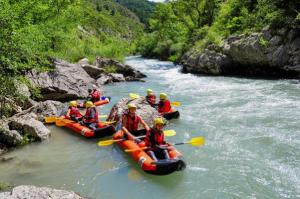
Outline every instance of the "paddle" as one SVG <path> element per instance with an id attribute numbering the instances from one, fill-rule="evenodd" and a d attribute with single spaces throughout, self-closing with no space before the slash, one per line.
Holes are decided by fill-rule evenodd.
<path id="1" fill-rule="evenodd" d="M 203 137 L 196 137 L 191 139 L 187 142 L 183 142 L 172 144 L 170 144 L 174 146 L 176 145 L 180 145 L 189 144 L 193 146 L 201 146 L 205 144 L 205 138 Z M 141 150 L 149 149 L 151 147 L 142 147 L 144 148 L 134 149 L 126 149 L 125 152 L 130 153 L 128 152 L 133 152 Z M 164 147 L 163 145 L 162 147 Z"/>
<path id="2" fill-rule="evenodd" d="M 129 97 L 132 99 L 136 99 L 140 97 L 138 94 L 134 93 L 129 93 Z M 171 102 L 171 105 L 177 107 L 181 106 L 181 102 L 173 101 L 175 102 Z"/>
<path id="3" fill-rule="evenodd" d="M 45 122 L 46 123 L 50 123 L 48 124 L 52 123 L 55 123 L 57 119 L 58 120 L 59 120 L 63 119 L 55 116 L 49 116 L 51 117 L 46 117 L 44 118 Z M 100 115 L 99 118 L 105 118 L 108 116 L 106 115 Z"/>
<path id="4" fill-rule="evenodd" d="M 112 145 L 112 144 L 120 141 L 127 140 L 123 138 L 122 139 L 112 140 L 114 139 L 109 140 L 101 141 L 98 142 L 98 146 L 102 146 L 101 147 Z M 164 130 L 164 135 L 168 137 L 175 136 L 176 134 L 177 133 L 173 130 L 166 130 L 165 132 Z M 143 138 L 146 136 L 144 135 L 145 136 L 140 136 L 134 138 Z"/>

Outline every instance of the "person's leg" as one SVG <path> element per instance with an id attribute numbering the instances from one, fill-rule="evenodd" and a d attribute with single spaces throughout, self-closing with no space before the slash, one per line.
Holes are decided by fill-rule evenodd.
<path id="1" fill-rule="evenodd" d="M 154 152 L 152 151 L 148 151 L 148 153 L 150 156 L 154 161 L 158 161 L 156 157 Z"/>
<path id="2" fill-rule="evenodd" d="M 97 128 L 97 124 L 95 123 L 91 123 L 89 126 L 89 128 L 93 129 L 91 130 L 96 130 Z"/>
<path id="3" fill-rule="evenodd" d="M 163 151 L 165 158 L 166 159 L 170 159 L 170 157 L 168 152 L 169 151 L 165 149 L 164 151 L 163 149 Z"/>

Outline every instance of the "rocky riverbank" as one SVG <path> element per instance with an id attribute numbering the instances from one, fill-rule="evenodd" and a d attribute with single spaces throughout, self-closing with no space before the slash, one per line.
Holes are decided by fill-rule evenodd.
<path id="1" fill-rule="evenodd" d="M 192 50 L 184 55 L 181 60 L 181 64 L 183 65 L 183 71 L 198 74 L 221 75 L 229 75 L 251 77 L 289 78 L 300 78 L 300 30 L 283 28 L 278 30 L 274 30 L 268 27 L 261 31 L 263 32 L 247 35 L 231 36 L 225 40 L 223 46 L 210 46 L 202 52 L 199 52 Z"/>
<path id="2" fill-rule="evenodd" d="M 15 103 L 14 110 L 14 116 L 0 120 L 0 155 L 6 152 L 10 149 L 27 144 L 27 143 L 47 140 L 52 135 L 43 123 L 43 118 L 47 116 L 59 116 L 64 108 L 63 102 L 85 98 L 88 94 L 88 89 L 95 85 L 101 90 L 103 85 L 109 83 L 127 81 L 142 81 L 142 78 L 146 76 L 132 67 L 111 59 L 102 58 L 98 57 L 92 66 L 89 64 L 89 60 L 83 59 L 74 64 L 61 60 L 53 60 L 54 69 L 46 72 L 39 72 L 34 70 L 26 72 L 26 76 L 33 86 L 38 87 L 41 91 L 41 97 L 39 102 L 34 101 L 28 87 L 24 84 L 18 82 L 19 88 L 18 92 L 22 92 L 28 99 L 26 104 L 19 105 L 18 103 Z"/>
<path id="3" fill-rule="evenodd" d="M 46 187 L 44 187 L 26 186 L 22 185 L 23 186 L 18 186 L 12 189 L 11 191 L 5 192 L 0 193 L 0 198 L 11 199 L 40 199 L 45 198 L 68 199 L 85 199 L 74 192 L 62 190 L 54 189 Z"/>

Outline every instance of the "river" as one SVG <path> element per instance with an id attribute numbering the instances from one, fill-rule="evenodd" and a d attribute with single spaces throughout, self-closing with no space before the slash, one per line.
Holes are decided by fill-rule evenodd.
<path id="1" fill-rule="evenodd" d="M 200 76 L 180 73 L 180 68 L 171 63 L 134 57 L 127 57 L 126 63 L 139 69 L 147 75 L 146 82 L 138 82 L 119 83 L 105 87 L 105 94 L 112 97 L 112 103 L 101 108 L 101 114 L 108 113 L 112 105 L 132 91 L 143 96 L 147 88 L 151 88 L 157 93 L 162 91 L 167 92 L 172 100 L 182 102 L 182 106 L 178 108 L 181 113 L 181 119 L 172 121 L 167 129 L 174 129 L 178 132 L 176 136 L 166 138 L 171 142 L 184 141 L 196 136 L 205 136 L 207 144 L 203 147 L 178 146 L 178 150 L 183 153 L 187 164 L 186 170 L 166 176 L 153 176 L 145 173 L 125 154 L 116 145 L 100 149 L 96 144 L 98 140 L 87 140 L 72 133 L 71 131 L 53 126 L 49 126 L 53 135 L 50 140 L 43 144 L 37 143 L 26 146 L 4 155 L 15 158 L 8 162 L 0 164 L 0 181 L 17 185 L 27 184 L 72 190 L 84 196 L 94 199 L 100 198 L 119 199 L 157 198 L 196 199 L 228 199 L 263 199 L 300 198 L 300 84 L 295 84 L 294 80 L 264 80 L 228 77 Z"/>

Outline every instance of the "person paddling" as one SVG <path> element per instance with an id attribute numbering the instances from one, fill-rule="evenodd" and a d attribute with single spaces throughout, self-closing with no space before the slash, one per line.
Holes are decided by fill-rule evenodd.
<path id="1" fill-rule="evenodd" d="M 98 116 L 98 112 L 95 105 L 94 105 L 92 101 L 87 101 L 86 104 L 86 112 L 84 116 L 83 115 L 83 120 L 82 120 L 84 125 L 92 129 L 92 130 L 96 130 L 98 126 L 99 119 Z"/>
<path id="2" fill-rule="evenodd" d="M 168 146 L 162 147 L 162 145 L 166 145 L 166 143 L 164 139 L 164 135 L 163 128 L 165 124 L 163 118 L 155 118 L 154 121 L 154 125 L 146 135 L 145 142 L 146 146 L 150 148 L 148 151 L 149 154 L 154 161 L 157 161 L 158 157 L 160 159 L 168 159 L 170 158 L 168 152 L 166 148 Z"/>
<path id="3" fill-rule="evenodd" d="M 135 136 L 139 136 L 143 134 L 147 134 L 145 133 L 151 129 L 149 127 L 140 116 L 136 114 L 136 110 L 137 108 L 135 104 L 130 103 L 129 105 L 128 103 L 128 109 L 122 118 L 122 128 L 123 132 L 124 132 L 131 137 Z M 138 130 L 139 124 L 140 124 L 145 128 L 142 130 Z"/>
<path id="4" fill-rule="evenodd" d="M 161 113 L 167 113 L 171 111 L 172 110 L 171 103 L 168 99 L 168 97 L 166 93 L 160 93 L 160 100 L 158 104 L 158 112 Z"/>
<path id="5" fill-rule="evenodd" d="M 101 92 L 96 89 L 98 88 L 94 85 L 93 84 L 93 89 L 88 89 L 89 94 L 88 97 L 88 101 L 92 101 L 94 103 L 101 100 Z"/>
<path id="6" fill-rule="evenodd" d="M 146 99 L 149 104 L 153 107 L 157 106 L 156 105 L 156 96 L 153 92 L 153 90 L 149 89 L 148 88 L 147 93 Z"/>
<path id="7" fill-rule="evenodd" d="M 66 118 L 70 119 L 74 121 L 79 122 L 81 119 L 82 121 L 82 115 L 77 107 L 77 105 L 78 105 L 76 101 L 72 101 L 69 103 L 69 107 L 66 115 Z"/>

